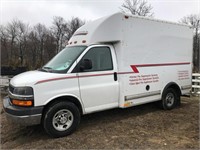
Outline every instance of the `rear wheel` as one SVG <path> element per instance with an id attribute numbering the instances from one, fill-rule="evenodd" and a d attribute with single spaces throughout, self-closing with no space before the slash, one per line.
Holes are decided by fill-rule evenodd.
<path id="1" fill-rule="evenodd" d="M 53 104 L 48 108 L 44 115 L 43 120 L 43 126 L 46 132 L 50 135 L 54 137 L 62 137 L 70 134 L 75 131 L 80 121 L 80 113 L 76 105 L 70 102 L 58 102 L 60 103 Z"/>
<path id="2" fill-rule="evenodd" d="M 175 108 L 180 100 L 180 96 L 173 88 L 169 88 L 165 90 L 162 97 L 161 105 L 163 109 L 168 110 Z"/>

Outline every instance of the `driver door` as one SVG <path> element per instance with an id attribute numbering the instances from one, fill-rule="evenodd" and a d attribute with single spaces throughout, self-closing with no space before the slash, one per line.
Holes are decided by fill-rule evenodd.
<path id="1" fill-rule="evenodd" d="M 78 76 L 80 89 L 80 93 L 82 101 L 84 105 L 85 111 L 86 113 L 90 113 L 96 111 L 108 109 L 118 107 L 118 89 L 119 91 L 117 76 L 116 71 L 117 73 L 115 54 L 113 48 L 110 46 L 93 46 L 88 50 L 82 58 L 79 63 L 79 67 L 80 69 L 80 64 L 85 60 L 90 60 L 92 65 L 91 69 L 82 70 L 82 69 L 77 72 Z"/>

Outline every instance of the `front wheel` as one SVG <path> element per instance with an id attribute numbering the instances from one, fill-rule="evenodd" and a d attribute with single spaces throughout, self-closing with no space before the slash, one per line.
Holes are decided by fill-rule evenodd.
<path id="1" fill-rule="evenodd" d="M 80 121 L 80 114 L 79 110 L 76 105 L 70 102 L 60 102 L 50 106 L 45 113 L 43 119 L 43 126 L 46 132 L 50 135 L 54 137 L 62 137 L 70 134 L 75 131 Z"/>
<path id="2" fill-rule="evenodd" d="M 180 99 L 180 95 L 172 88 L 169 88 L 165 90 L 162 97 L 162 102 L 161 100 L 162 104 L 162 108 L 166 110 L 168 110 L 172 109 L 177 106 L 178 103 Z"/>

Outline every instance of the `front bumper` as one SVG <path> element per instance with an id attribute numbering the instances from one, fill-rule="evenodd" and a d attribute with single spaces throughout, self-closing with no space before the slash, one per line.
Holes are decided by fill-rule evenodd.
<path id="1" fill-rule="evenodd" d="M 43 107 L 44 106 L 34 107 L 23 107 L 15 106 L 11 104 L 10 99 L 9 97 L 5 97 L 3 100 L 3 108 L 5 112 L 8 119 L 9 120 L 16 123 L 27 126 L 32 125 L 40 124 L 41 122 Z"/>

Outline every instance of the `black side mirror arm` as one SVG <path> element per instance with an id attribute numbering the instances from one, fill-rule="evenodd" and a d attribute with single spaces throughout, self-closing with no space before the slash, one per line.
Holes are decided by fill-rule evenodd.
<path id="1" fill-rule="evenodd" d="M 80 71 L 83 72 L 85 70 L 93 69 L 92 68 L 92 61 L 89 59 L 84 59 L 81 63 L 80 67 Z"/>

